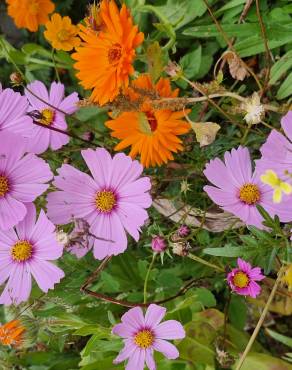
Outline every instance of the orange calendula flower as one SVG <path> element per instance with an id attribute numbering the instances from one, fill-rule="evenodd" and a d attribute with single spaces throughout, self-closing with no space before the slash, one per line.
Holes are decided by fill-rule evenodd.
<path id="1" fill-rule="evenodd" d="M 22 340 L 22 336 L 25 330 L 25 329 L 21 324 L 19 320 L 13 320 L 1 326 L 0 327 L 0 342 L 4 345 L 8 345 L 16 347 L 20 345 Z"/>
<path id="2" fill-rule="evenodd" d="M 79 31 L 78 27 L 71 23 L 71 19 L 67 16 L 63 17 L 62 18 L 60 14 L 56 13 L 51 16 L 51 20 L 46 23 L 46 29 L 44 33 L 45 38 L 47 39 L 56 50 L 60 50 L 69 51 L 75 47 L 79 46 L 81 40 L 77 36 Z"/>
<path id="3" fill-rule="evenodd" d="M 13 18 L 15 23 L 18 28 L 25 28 L 32 32 L 37 32 L 39 25 L 45 24 L 48 20 L 50 12 L 51 13 L 54 11 L 55 7 L 54 3 L 50 0 L 6 0 L 8 7 L 8 14 Z"/>
<path id="4" fill-rule="evenodd" d="M 79 26 L 81 30 L 80 35 L 84 42 L 81 45 L 72 56 L 76 61 L 75 67 L 79 72 L 76 74 L 79 79 L 82 86 L 86 89 L 93 89 L 91 99 L 101 105 L 114 100 L 122 89 L 128 87 L 129 81 L 129 75 L 134 74 L 134 69 L 132 65 L 136 55 L 135 49 L 143 42 L 144 37 L 143 33 L 138 32 L 138 27 L 133 24 L 133 20 L 125 4 L 119 9 L 113 0 L 102 0 L 98 14 L 99 24 L 102 25 L 101 32 L 96 32 L 90 27 Z"/>
<path id="5" fill-rule="evenodd" d="M 122 140 L 115 148 L 115 150 L 122 150 L 130 146 L 131 148 L 129 155 L 133 158 L 140 154 L 140 161 L 144 167 L 159 166 L 173 159 L 173 152 L 177 152 L 183 150 L 182 141 L 177 137 L 188 132 L 190 128 L 190 124 L 183 120 L 185 112 L 181 111 L 174 112 L 168 109 L 157 110 L 152 108 L 147 97 L 145 101 L 145 95 L 160 97 L 176 97 L 178 94 L 178 89 L 171 91 L 170 79 L 162 78 L 153 86 L 149 75 L 145 74 L 140 76 L 137 80 L 133 81 L 132 86 L 134 88 L 129 88 L 128 93 L 132 101 L 139 100 L 142 96 L 137 91 L 143 92 L 144 96 L 144 102 L 141 107 L 140 111 L 128 112 L 124 112 L 114 119 L 106 122 L 106 126 L 113 130 L 111 136 Z"/>

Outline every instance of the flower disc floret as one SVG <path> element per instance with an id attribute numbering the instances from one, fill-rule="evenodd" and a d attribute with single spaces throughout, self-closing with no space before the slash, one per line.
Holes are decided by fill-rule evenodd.
<path id="1" fill-rule="evenodd" d="M 96 196 L 95 201 L 97 209 L 101 212 L 107 213 L 111 211 L 112 211 L 116 204 L 116 197 L 113 191 L 107 190 L 101 190 L 103 191 L 99 191 Z"/>
<path id="2" fill-rule="evenodd" d="M 252 205 L 258 203 L 260 199 L 260 191 L 257 185 L 250 183 L 246 184 L 245 184 L 240 188 L 239 195 L 240 200 L 249 205 Z"/>
<path id="3" fill-rule="evenodd" d="M 11 256 L 13 260 L 19 262 L 23 262 L 31 258 L 33 249 L 33 247 L 28 241 L 24 240 L 19 240 L 21 241 L 16 242 L 12 248 L 11 251 Z"/>
<path id="4" fill-rule="evenodd" d="M 248 286 L 249 282 L 249 278 L 247 274 L 242 271 L 238 271 L 234 276 L 233 279 L 233 283 L 236 287 L 240 288 L 244 288 Z"/>
<path id="5" fill-rule="evenodd" d="M 0 197 L 6 196 L 5 195 L 9 190 L 9 182 L 7 177 L 2 175 L 0 177 Z"/>
<path id="6" fill-rule="evenodd" d="M 155 338 L 153 332 L 150 330 L 145 329 L 140 331 L 135 335 L 134 340 L 135 344 L 141 348 L 146 348 L 150 347 L 153 343 Z"/>

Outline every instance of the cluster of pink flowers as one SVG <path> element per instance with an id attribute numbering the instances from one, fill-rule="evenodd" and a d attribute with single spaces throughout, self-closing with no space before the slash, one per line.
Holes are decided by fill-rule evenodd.
<path id="1" fill-rule="evenodd" d="M 68 250 L 79 259 L 92 249 L 94 257 L 99 260 L 122 253 L 127 249 L 128 234 L 138 241 L 142 227 L 148 218 L 147 210 L 152 204 L 150 178 L 142 176 L 143 168 L 139 162 L 122 153 L 111 156 L 107 150 L 101 148 L 81 150 L 81 154 L 91 174 L 83 172 L 68 164 L 63 164 L 57 171 L 58 175 L 54 176 L 48 164 L 37 156 L 49 149 L 58 150 L 69 142 L 68 129 L 65 117 L 77 111 L 78 96 L 75 92 L 65 98 L 64 84 L 52 82 L 49 92 L 41 81 L 34 81 L 25 88 L 25 95 L 0 87 L 0 252 L 2 257 L 0 263 L 0 284 L 6 284 L 0 296 L 0 304 L 19 304 L 29 299 L 32 286 L 32 276 L 42 291 L 47 292 L 64 277 L 64 272 L 53 263 L 62 256 L 64 246 L 58 241 L 55 225 L 74 223 L 75 227 L 68 237 Z M 262 217 L 256 206 L 261 205 L 271 216 L 277 215 L 282 222 L 292 222 L 292 200 L 289 196 L 291 179 L 289 172 L 292 165 L 292 111 L 282 118 L 282 127 L 287 137 L 273 130 L 261 149 L 262 157 L 257 161 L 254 171 L 248 148 L 240 147 L 224 154 L 224 161 L 218 158 L 211 160 L 206 166 L 204 174 L 213 185 L 206 185 L 204 189 L 211 199 L 224 210 L 233 213 L 247 225 L 265 229 Z M 122 316 L 122 323 L 114 326 L 113 333 L 123 338 L 125 345 L 114 362 L 127 361 L 126 370 L 143 370 L 145 365 L 151 370 L 155 370 L 154 350 L 161 352 L 169 359 L 176 359 L 179 354 L 175 346 L 165 340 L 182 339 L 186 336 L 182 325 L 174 319 L 160 323 L 166 312 L 165 308 L 153 304 L 148 307 L 145 317 L 141 308 L 137 307 L 131 309 Z M 247 262 L 239 258 L 236 267 L 227 274 L 227 281 L 233 293 L 256 298 L 262 289 L 257 283 L 265 278 L 258 266 L 254 268 Z M 51 180 L 55 189 L 47 194 L 47 216 L 42 209 L 37 217 L 34 201 L 49 189 Z M 151 247 L 154 252 L 162 254 L 167 250 L 167 240 L 160 235 L 152 238 Z M 179 238 L 186 238 L 190 233 L 188 226 L 183 225 L 176 231 Z"/>

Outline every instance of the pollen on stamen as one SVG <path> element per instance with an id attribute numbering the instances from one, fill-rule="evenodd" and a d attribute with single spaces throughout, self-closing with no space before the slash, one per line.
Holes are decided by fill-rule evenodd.
<path id="1" fill-rule="evenodd" d="M 260 201 L 260 191 L 257 185 L 251 183 L 247 183 L 242 186 L 239 191 L 239 197 L 241 201 L 249 205 L 252 205 Z"/>
<path id="2" fill-rule="evenodd" d="M 154 335 L 152 331 L 150 330 L 145 329 L 140 331 L 135 335 L 134 340 L 135 344 L 141 348 L 145 348 L 144 349 L 149 347 L 153 344 L 154 340 Z"/>
<path id="3" fill-rule="evenodd" d="M 116 196 L 113 191 L 109 190 L 103 190 L 98 192 L 97 193 L 95 199 L 96 208 L 101 212 L 105 213 L 109 213 L 116 205 Z"/>
<path id="4" fill-rule="evenodd" d="M 41 117 L 38 121 L 44 125 L 47 126 L 51 125 L 53 123 L 55 112 L 53 110 L 49 109 L 45 109 L 40 112 L 41 113 Z"/>
<path id="5" fill-rule="evenodd" d="M 0 197 L 2 197 L 6 195 L 6 194 L 9 190 L 9 182 L 6 176 L 2 175 L 0 175 Z"/>
<path id="6" fill-rule="evenodd" d="M 19 262 L 23 262 L 31 258 L 32 256 L 32 251 L 33 247 L 32 246 L 28 241 L 24 240 L 21 240 L 16 243 L 13 246 L 11 250 L 11 256 L 13 260 Z"/>
<path id="7" fill-rule="evenodd" d="M 249 282 L 249 278 L 246 273 L 243 272 L 243 271 L 239 271 L 234 275 L 233 279 L 233 283 L 236 287 L 241 288 L 246 288 L 248 286 Z"/>

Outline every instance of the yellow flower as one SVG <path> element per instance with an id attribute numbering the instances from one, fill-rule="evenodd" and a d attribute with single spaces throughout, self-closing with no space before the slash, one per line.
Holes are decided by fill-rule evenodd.
<path id="1" fill-rule="evenodd" d="M 260 178 L 263 183 L 268 185 L 272 187 L 274 189 L 273 196 L 273 202 L 276 203 L 280 203 L 282 199 L 282 193 L 284 193 L 288 195 L 292 193 L 292 186 L 288 183 L 281 180 L 274 171 L 270 170 L 267 170 Z"/>
<path id="2" fill-rule="evenodd" d="M 72 24 L 71 20 L 68 16 L 62 17 L 58 13 L 54 13 L 51 18 L 46 24 L 46 30 L 44 33 L 45 38 L 50 42 L 54 49 L 59 50 L 70 51 L 75 47 L 79 46 L 81 41 L 77 35 L 79 31 L 78 27 Z"/>
<path id="3" fill-rule="evenodd" d="M 284 282 L 288 287 L 289 291 L 291 291 L 292 289 L 292 264 L 288 265 L 282 278 L 282 282 Z"/>

